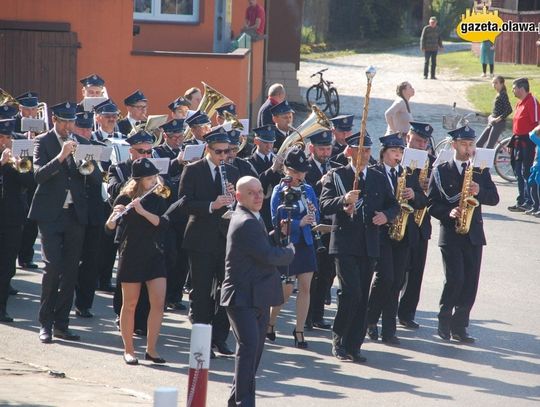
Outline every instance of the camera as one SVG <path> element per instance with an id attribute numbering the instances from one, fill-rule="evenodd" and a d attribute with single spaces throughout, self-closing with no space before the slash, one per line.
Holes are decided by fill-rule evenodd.
<path id="1" fill-rule="evenodd" d="M 284 185 L 281 191 L 280 197 L 284 210 L 293 210 L 297 208 L 297 203 L 301 198 L 301 191 L 292 188 L 290 184 L 291 184 L 291 177 L 284 177 L 281 181 Z"/>

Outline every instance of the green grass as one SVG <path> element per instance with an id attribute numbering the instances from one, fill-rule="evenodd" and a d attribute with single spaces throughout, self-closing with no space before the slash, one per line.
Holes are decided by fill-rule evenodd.
<path id="1" fill-rule="evenodd" d="M 467 98 L 476 111 L 485 114 L 489 114 L 493 106 L 493 101 L 496 95 L 489 79 L 480 78 L 481 71 L 481 65 L 478 57 L 469 51 L 461 51 L 463 52 L 440 53 L 437 59 L 438 66 L 442 69 L 449 70 L 453 76 L 459 79 L 471 79 L 481 83 L 473 84 L 467 88 Z M 534 65 L 520 65 L 504 63 L 495 63 L 495 75 L 502 75 L 505 79 L 511 104 L 514 106 L 517 100 L 512 94 L 511 89 L 513 80 L 520 77 L 527 77 L 530 83 L 531 91 L 536 97 L 540 97 L 540 69 Z"/>

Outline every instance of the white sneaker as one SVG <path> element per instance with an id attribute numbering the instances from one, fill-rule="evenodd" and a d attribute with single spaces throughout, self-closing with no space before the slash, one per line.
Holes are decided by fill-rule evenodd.
<path id="1" fill-rule="evenodd" d="M 480 76 L 484 78 L 486 77 L 486 73 L 482 73 Z"/>
<path id="2" fill-rule="evenodd" d="M 494 73 L 490 74 L 490 78 L 494 78 L 494 74 L 492 74 Z"/>

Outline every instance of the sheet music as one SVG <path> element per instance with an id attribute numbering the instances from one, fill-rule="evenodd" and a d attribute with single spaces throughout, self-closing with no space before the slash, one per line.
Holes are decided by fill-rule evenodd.
<path id="1" fill-rule="evenodd" d="M 149 159 L 156 167 L 159 170 L 159 174 L 168 174 L 170 162 L 171 161 L 170 159 L 165 157 L 166 158 L 149 158 Z"/>
<path id="2" fill-rule="evenodd" d="M 82 102 L 83 107 L 84 111 L 91 112 L 92 112 L 95 106 L 107 100 L 109 100 L 105 97 L 85 97 Z"/>
<path id="3" fill-rule="evenodd" d="M 199 144 L 195 145 L 186 145 L 183 154 L 183 160 L 186 161 L 191 161 L 195 159 L 199 159 L 202 158 L 203 153 L 206 146 L 206 144 Z"/>
<path id="4" fill-rule="evenodd" d="M 25 157 L 33 156 L 34 146 L 34 140 L 30 139 L 16 139 L 12 141 L 12 155 L 16 157 Z"/>
<path id="5" fill-rule="evenodd" d="M 100 155 L 99 161 L 110 161 L 113 150 L 113 147 L 111 146 L 105 146 L 107 147 L 103 147 L 102 150 L 101 157 Z"/>
<path id="6" fill-rule="evenodd" d="M 161 126 L 167 122 L 168 120 L 168 115 L 149 115 L 147 119 L 146 123 L 144 127 L 146 131 L 151 131 Z"/>
<path id="7" fill-rule="evenodd" d="M 413 170 L 419 168 L 424 168 L 425 164 L 428 159 L 428 155 L 427 151 L 423 150 L 416 149 L 410 148 L 406 148 L 405 147 L 401 163 L 402 167 L 407 167 Z"/>
<path id="8" fill-rule="evenodd" d="M 33 118 L 22 118 L 21 121 L 21 131 L 23 132 L 32 131 L 30 132 L 40 133 L 44 131 L 45 131 L 45 121 L 41 119 Z"/>
<path id="9" fill-rule="evenodd" d="M 476 148 L 476 149 L 473 161 L 473 166 L 483 169 L 486 168 L 493 168 L 494 159 L 496 151 L 495 149 L 480 148 Z"/>
<path id="10" fill-rule="evenodd" d="M 249 124 L 250 120 L 246 118 L 247 119 L 239 119 L 240 122 L 243 126 L 243 130 L 241 131 L 241 135 L 248 135 L 249 133 Z"/>
<path id="11" fill-rule="evenodd" d="M 102 149 L 105 147 L 94 145 L 78 144 L 75 152 L 74 157 L 76 161 L 91 160 L 101 161 Z"/>
<path id="12" fill-rule="evenodd" d="M 434 167 L 439 165 L 445 162 L 451 161 L 453 158 L 453 150 L 451 149 L 444 149 L 446 150 L 441 150 L 435 161 L 433 165 Z"/>

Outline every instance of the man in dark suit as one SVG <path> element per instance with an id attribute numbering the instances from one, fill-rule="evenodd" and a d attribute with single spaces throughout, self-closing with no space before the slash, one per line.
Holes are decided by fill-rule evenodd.
<path id="1" fill-rule="evenodd" d="M 204 112 L 200 111 L 196 111 L 190 116 L 185 120 L 185 122 L 191 130 L 193 136 L 190 140 L 185 140 L 184 144 L 191 145 L 204 144 L 206 135 L 211 131 L 211 123 L 210 119 Z"/>
<path id="2" fill-rule="evenodd" d="M 274 152 L 278 152 L 286 138 L 290 135 L 294 117 L 295 112 L 286 100 L 278 104 L 273 106 L 270 110 L 272 114 L 272 120 L 275 126 L 276 141 L 274 143 Z"/>
<path id="3" fill-rule="evenodd" d="M 84 86 L 81 88 L 82 98 L 89 97 L 103 97 L 105 93 L 105 80 L 95 73 L 83 78 L 78 81 Z"/>
<path id="4" fill-rule="evenodd" d="M 276 156 L 273 152 L 273 148 L 275 140 L 275 126 L 271 125 L 266 125 L 253 130 L 255 137 L 254 141 L 256 146 L 256 150 L 248 160 L 254 167 L 262 184 L 265 195 L 261 214 L 265 222 L 266 227 L 270 230 L 273 228 L 270 207 L 270 202 L 272 193 L 274 186 L 279 184 L 282 176 L 284 156 Z"/>
<path id="5" fill-rule="evenodd" d="M 238 153 L 240 144 L 240 131 L 233 129 L 227 132 L 229 136 L 230 142 L 229 146 L 230 150 L 228 159 L 230 164 L 237 168 L 239 172 L 239 177 L 250 176 L 258 178 L 258 173 L 254 166 L 247 160 L 238 157 Z"/>
<path id="6" fill-rule="evenodd" d="M 94 109 L 97 126 L 97 129 L 92 134 L 92 140 L 107 143 L 109 143 L 113 140 L 125 139 L 127 136 L 116 130 L 119 111 L 117 105 L 112 100 L 108 99 L 107 100 L 95 106 Z"/>
<path id="7" fill-rule="evenodd" d="M 85 228 L 88 221 L 88 202 L 85 183 L 101 184 L 102 177 L 96 163 L 93 173 L 87 176 L 81 175 L 73 156 L 77 143 L 71 134 L 75 117 L 76 104 L 68 102 L 51 107 L 54 126 L 52 130 L 36 138 L 33 162 L 37 187 L 28 217 L 37 221 L 41 236 L 42 250 L 45 266 L 42 283 L 41 304 L 39 314 L 39 321 L 41 326 L 39 338 L 42 343 L 51 343 L 53 333 L 56 338 L 79 341 L 80 337 L 69 329 L 69 315 L 72 304 Z"/>
<path id="8" fill-rule="evenodd" d="M 405 286 L 402 289 L 398 309 L 398 318 L 400 325 L 412 329 L 417 329 L 421 326 L 415 321 L 415 315 L 419 301 L 422 281 L 423 277 L 427 254 L 428 242 L 431 236 L 431 220 L 426 208 L 415 211 L 411 216 L 424 213 L 419 226 L 416 222 L 408 224 L 408 228 L 419 228 L 418 241 L 416 245 L 411 247 L 410 254 L 410 259 L 407 267 L 406 280 Z M 429 140 L 433 131 L 433 127 L 427 123 L 417 122 L 410 122 L 411 127 L 407 135 L 407 147 L 422 150 L 428 150 L 429 146 Z M 419 184 L 426 195 L 432 167 L 435 157 L 428 155 L 429 162 L 427 169 L 418 167 L 415 171 L 419 179 Z M 425 175 L 420 180 L 422 171 Z"/>
<path id="9" fill-rule="evenodd" d="M 16 271 L 16 261 L 28 209 L 26 197 L 24 190 L 33 186 L 33 174 L 29 172 L 25 174 L 18 172 L 13 165 L 13 160 L 19 159 L 12 156 L 12 139 L 16 123 L 16 119 L 1 119 L 0 124 L 0 322 L 13 322 L 6 309 L 10 288 L 10 282 Z"/>
<path id="10" fill-rule="evenodd" d="M 235 372 L 231 393 L 228 402 L 228 406 L 255 406 L 255 376 L 263 350 L 267 325 L 269 320 L 270 307 L 283 304 L 283 295 L 280 274 L 275 266 L 287 266 L 293 259 L 295 251 L 292 243 L 285 247 L 272 246 L 260 214 L 264 196 L 261 184 L 256 178 L 248 176 L 238 180 L 236 196 L 238 204 L 230 224 L 227 237 L 226 268 L 221 294 L 221 305 L 225 306 L 237 342 Z"/>
<path id="11" fill-rule="evenodd" d="M 333 256 L 328 253 L 328 249 L 330 241 L 330 233 L 322 235 L 321 239 L 326 249 L 325 252 L 317 253 L 317 269 L 311 283 L 311 295 L 310 306 L 306 326 L 309 329 L 313 327 L 324 329 L 330 329 L 331 325 L 324 321 L 324 308 L 325 302 L 330 296 L 330 292 L 335 276 L 335 269 Z M 310 138 L 309 150 L 311 155 L 308 161 L 309 165 L 309 169 L 305 178 L 306 182 L 312 186 L 318 198 L 320 198 L 322 187 L 323 177 L 330 169 L 338 167 L 339 165 L 330 161 L 332 149 L 332 133 L 329 129 L 313 134 Z M 332 225 L 331 217 L 321 218 L 321 223 Z"/>
<path id="12" fill-rule="evenodd" d="M 378 340 L 378 331 L 377 324 L 382 315 L 382 342 L 397 346 L 400 342 L 396 334 L 396 318 L 400 291 L 403 285 L 411 248 L 417 245 L 419 237 L 419 229 L 415 226 L 413 216 L 407 216 L 404 236 L 400 239 L 390 237 L 390 224 L 381 227 L 381 239 L 380 258 L 376 266 L 376 271 L 369 298 L 367 320 L 369 337 L 373 340 Z M 401 205 L 408 205 L 407 209 L 421 209 L 427 206 L 427 198 L 418 182 L 418 173 L 409 174 L 411 171 L 401 165 L 405 143 L 399 132 L 379 138 L 382 145 L 380 156 L 382 161 L 371 168 L 380 172 L 384 177 L 385 182 Z M 401 194 L 398 195 L 399 183 L 405 176 L 405 184 L 402 188 Z"/>
<path id="13" fill-rule="evenodd" d="M 381 226 L 393 220 L 398 213 L 399 206 L 382 174 L 366 165 L 370 156 L 372 143 L 369 137 L 365 138 L 361 153 L 361 163 L 359 169 L 358 191 L 353 189 L 359 142 L 359 136 L 352 136 L 347 139 L 348 146 L 345 151 L 351 161 L 349 165 L 332 170 L 325 176 L 320 202 L 322 215 L 334 215 L 330 242 L 329 253 L 335 256 L 336 273 L 340 282 L 341 290 L 338 294 L 338 307 L 333 326 L 333 355 L 340 360 L 351 360 L 355 362 L 366 362 L 365 357 L 361 356 L 360 350 L 366 331 L 366 316 L 368 297 L 375 260 L 380 256 L 380 240 Z"/>
<path id="14" fill-rule="evenodd" d="M 226 161 L 229 150 L 229 137 L 222 127 L 208 134 L 205 139 L 207 143 L 206 156 L 202 159 L 186 166 L 181 177 L 179 190 L 178 213 L 189 216 L 184 236 L 183 247 L 189 254 L 192 289 L 190 293 L 190 318 L 193 323 L 212 324 L 213 348 L 222 354 L 229 355 L 233 353 L 226 343 L 230 326 L 224 308 L 219 306 L 219 291 L 224 275 L 225 247 L 229 220 L 222 218 L 234 201 L 234 186 L 238 178 L 238 169 L 228 164 L 224 164 L 227 178 L 223 180 L 219 162 Z M 177 211 L 173 209 L 170 218 L 173 222 L 176 218 Z"/>
<path id="15" fill-rule="evenodd" d="M 346 139 L 352 135 L 352 128 L 354 119 L 354 115 L 341 115 L 330 119 L 334 126 L 333 133 L 333 137 L 331 159 L 333 161 L 338 162 L 342 165 L 348 165 L 348 159 L 342 155 L 339 159 L 337 156 L 344 151 L 347 146 Z"/>
<path id="16" fill-rule="evenodd" d="M 259 110 L 257 118 L 257 127 L 260 127 L 273 124 L 272 118 L 272 114 L 270 110 L 272 107 L 282 102 L 286 99 L 286 93 L 285 89 L 283 85 L 279 83 L 274 83 L 269 87 L 268 92 L 268 97 L 266 101 L 262 104 Z"/>
<path id="17" fill-rule="evenodd" d="M 88 223 L 85 230 L 84 240 L 75 293 L 75 312 L 77 316 L 84 318 L 92 318 L 93 314 L 90 310 L 92 307 L 99 274 L 99 260 L 102 255 L 101 251 L 102 239 L 105 221 L 105 206 L 103 184 L 96 184 L 86 183 L 85 186 L 88 199 Z M 89 141 L 92 145 L 105 147 L 105 144 L 99 141 L 92 140 L 93 117 L 93 113 L 89 112 L 81 112 L 76 114 L 74 133 L 76 141 L 84 144 Z"/>
<path id="18" fill-rule="evenodd" d="M 148 106 L 147 99 L 143 93 L 139 90 L 137 90 L 123 100 L 128 111 L 127 116 L 118 122 L 118 128 L 121 133 L 127 136 L 135 126 L 141 124 L 147 120 L 147 114 Z"/>
<path id="19" fill-rule="evenodd" d="M 498 205 L 499 196 L 488 169 L 472 168 L 472 179 L 465 193 L 477 199 L 478 207 L 469 207 L 468 211 L 473 211 L 469 230 L 462 234 L 456 232 L 456 222 L 462 215 L 464 207 L 460 207 L 464 182 L 474 162 L 470 162 L 475 152 L 475 134 L 473 129 L 465 126 L 449 132 L 455 154 L 453 159 L 434 168 L 428 187 L 429 205 L 429 213 L 440 221 L 439 245 L 441 250 L 445 274 L 445 282 L 440 301 L 438 332 L 441 338 L 447 340 L 451 338 L 460 342 L 471 343 L 476 340 L 467 331 L 470 313 L 477 294 L 483 247 L 486 243 L 483 227 L 482 205 Z"/>

